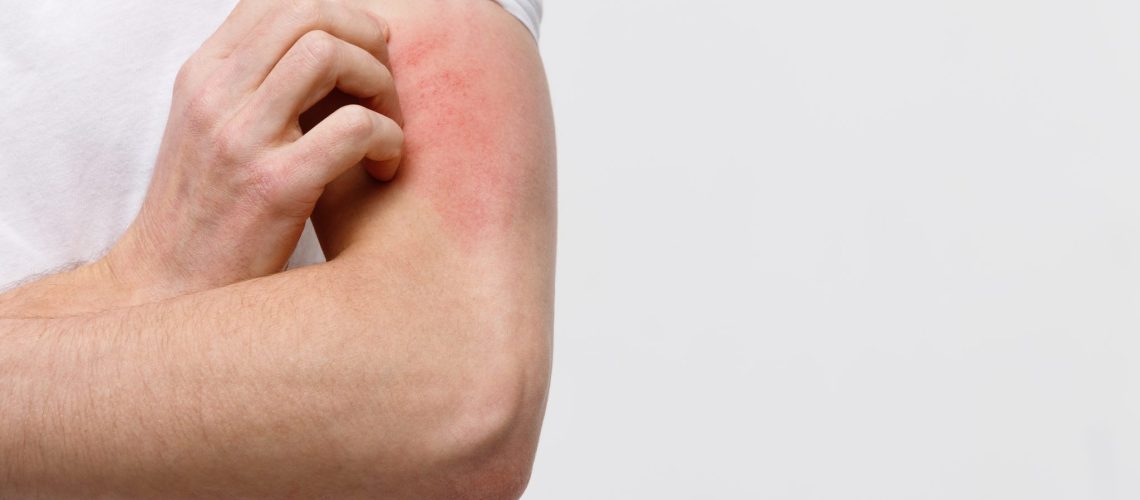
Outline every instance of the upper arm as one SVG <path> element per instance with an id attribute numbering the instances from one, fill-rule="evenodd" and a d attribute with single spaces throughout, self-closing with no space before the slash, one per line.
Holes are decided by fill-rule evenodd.
<path id="1" fill-rule="evenodd" d="M 554 182 L 553 128 L 544 74 L 534 40 L 520 23 L 494 3 L 484 0 L 420 1 L 414 15 L 398 20 L 392 48 L 392 63 L 407 116 L 406 184 L 419 196 L 430 201 L 448 236 L 460 245 L 475 245 L 507 235 L 519 225 L 551 225 L 552 220 L 519 220 L 523 215 L 552 215 Z"/>
<path id="2" fill-rule="evenodd" d="M 404 116 L 405 146 L 403 161 L 395 180 L 385 184 L 373 182 L 358 168 L 330 186 L 314 214 L 314 223 L 332 266 L 353 270 L 354 282 L 337 284 L 355 307 L 380 309 L 403 318 L 406 329 L 385 333 L 394 336 L 406 335 L 416 363 L 425 374 L 459 370 L 470 384 L 447 388 L 461 399 L 477 394 L 516 406 L 505 410 L 513 422 L 499 444 L 519 451 L 495 456 L 526 460 L 533 454 L 546 397 L 550 366 L 556 221 L 555 156 L 552 117 L 545 77 L 535 41 L 521 23 L 490 0 L 361 0 L 373 3 L 391 25 L 390 58 Z M 476 403 L 475 407 L 503 407 Z"/>
<path id="3" fill-rule="evenodd" d="M 453 291 L 475 286 L 486 292 L 496 280 L 502 296 L 546 318 L 552 291 L 556 218 L 554 137 L 548 90 L 536 43 L 523 25 L 490 0 L 359 0 L 375 7 L 391 24 L 390 55 L 404 118 L 405 151 L 397 178 L 385 184 L 373 182 L 357 168 L 329 186 L 313 217 L 323 247 L 332 260 L 352 261 L 366 274 L 385 279 L 413 278 L 421 289 L 433 284 Z"/>
<path id="4" fill-rule="evenodd" d="M 543 247 L 536 255 L 512 255 L 526 260 L 553 252 L 555 217 L 555 168 L 553 126 L 545 77 L 535 43 L 523 25 L 490 0 L 359 0 L 374 6 L 390 23 L 392 31 L 389 50 L 404 117 L 405 153 L 397 178 L 384 186 L 369 182 L 358 169 L 331 185 L 313 217 L 326 252 L 335 259 L 342 251 L 400 253 L 417 237 L 424 239 L 416 243 L 470 258 L 488 258 L 487 252 L 509 252 L 518 245 Z"/>

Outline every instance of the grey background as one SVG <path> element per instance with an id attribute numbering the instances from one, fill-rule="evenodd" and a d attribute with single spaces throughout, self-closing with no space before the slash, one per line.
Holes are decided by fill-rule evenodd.
<path id="1" fill-rule="evenodd" d="M 527 499 L 687 498 L 898 499 L 1100 499 L 1140 497 L 1140 22 L 1140 3 L 1090 0 L 799 1 L 550 0 L 541 43 L 551 79 L 560 143 L 560 227 L 555 372 L 544 433 Z"/>

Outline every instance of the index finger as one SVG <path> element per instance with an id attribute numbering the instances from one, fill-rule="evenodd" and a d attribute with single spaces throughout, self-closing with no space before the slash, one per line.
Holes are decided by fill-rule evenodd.
<path id="1" fill-rule="evenodd" d="M 218 58 L 228 57 L 258 23 L 271 12 L 275 5 L 281 5 L 278 0 L 241 0 L 231 11 L 211 36 L 203 43 L 198 52 Z"/>
<path id="2" fill-rule="evenodd" d="M 259 86 L 284 54 L 305 34 L 312 31 L 324 31 L 340 39 L 364 49 L 387 67 L 389 62 L 387 46 L 389 31 L 387 24 L 383 19 L 365 10 L 340 3 L 323 0 L 289 2 L 290 7 L 275 10 L 261 18 L 246 37 L 234 50 L 230 58 L 235 61 L 234 76 L 236 87 L 249 91 Z"/>

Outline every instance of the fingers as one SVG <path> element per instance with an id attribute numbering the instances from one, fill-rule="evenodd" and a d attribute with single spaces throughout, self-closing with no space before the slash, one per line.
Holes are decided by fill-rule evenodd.
<path id="1" fill-rule="evenodd" d="M 189 65 L 188 76 L 212 75 L 228 83 L 217 90 L 228 95 L 228 102 L 243 103 L 240 114 L 227 121 L 229 127 L 268 138 L 283 148 L 274 153 L 287 156 L 285 175 L 286 186 L 320 188 L 362 161 L 367 171 L 378 180 L 392 179 L 399 164 L 403 140 L 399 102 L 388 66 L 388 25 L 365 6 L 339 0 L 242 0 L 214 35 L 204 44 L 197 64 Z M 303 135 L 297 128 L 298 117 L 336 89 L 364 105 L 342 106 Z M 310 115 L 316 119 L 328 111 Z"/>
<path id="2" fill-rule="evenodd" d="M 294 0 L 286 7 L 279 7 L 259 20 L 245 39 L 232 53 L 231 59 L 238 64 L 234 68 L 234 84 L 251 89 L 260 85 L 281 58 L 307 33 L 313 31 L 323 31 L 367 51 L 384 65 L 388 64 L 387 40 L 388 28 L 384 21 L 366 10 L 341 3 L 324 0 Z"/>
<path id="3" fill-rule="evenodd" d="M 284 173 L 296 185 L 309 187 L 326 185 L 363 160 L 370 174 L 378 180 L 390 180 L 395 174 L 402 150 L 403 132 L 393 120 L 360 105 L 347 105 L 335 111 L 285 150 L 289 172 Z"/>
<path id="4" fill-rule="evenodd" d="M 312 31 L 301 37 L 280 61 L 257 90 L 250 102 L 249 112 L 264 119 L 264 123 L 272 124 L 278 129 L 295 126 L 299 115 L 325 97 L 335 88 L 346 94 L 359 98 L 371 108 L 400 123 L 400 109 L 393 79 L 388 69 L 370 54 L 364 50 L 322 31 Z"/>
<path id="5" fill-rule="evenodd" d="M 228 15 L 219 27 L 203 44 L 199 51 L 217 58 L 222 58 L 228 56 L 246 37 L 257 24 L 276 7 L 280 5 L 280 0 L 241 0 Z"/>

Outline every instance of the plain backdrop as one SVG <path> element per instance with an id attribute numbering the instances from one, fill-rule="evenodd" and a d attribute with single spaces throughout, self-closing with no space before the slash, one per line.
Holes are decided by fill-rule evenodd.
<path id="1" fill-rule="evenodd" d="M 752 0 L 548 0 L 541 44 L 551 81 L 560 143 L 560 216 L 555 365 L 548 414 L 527 499 L 1133 499 L 1140 492 L 1140 2 L 1119 0 Z"/>

